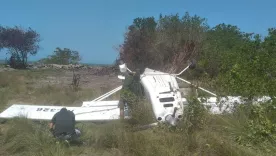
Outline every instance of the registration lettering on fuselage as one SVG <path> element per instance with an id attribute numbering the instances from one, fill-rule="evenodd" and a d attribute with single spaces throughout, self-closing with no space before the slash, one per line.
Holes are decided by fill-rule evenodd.
<path id="1" fill-rule="evenodd" d="M 50 112 L 57 112 L 61 110 L 62 109 L 48 108 L 37 108 L 36 112 L 37 111 Z M 69 111 L 73 111 L 75 110 L 71 110 Z"/>

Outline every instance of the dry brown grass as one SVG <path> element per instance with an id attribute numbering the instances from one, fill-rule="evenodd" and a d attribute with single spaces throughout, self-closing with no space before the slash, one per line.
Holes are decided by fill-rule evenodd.
<path id="1" fill-rule="evenodd" d="M 82 87 L 76 91 L 71 85 L 73 79 L 73 75 L 66 73 L 69 71 L 43 70 L 35 70 L 31 71 L 19 70 L 14 71 L 0 72 L 0 109 L 2 110 L 11 104 L 18 103 L 32 104 L 51 105 L 57 105 L 80 106 L 82 103 L 82 101 L 91 100 L 99 96 L 104 92 L 108 91 L 113 88 L 106 88 L 107 85 L 103 85 L 105 82 L 99 83 L 100 80 L 95 81 L 91 80 L 92 85 L 97 86 L 97 88 Z M 108 99 L 113 99 L 119 97 L 116 93 Z M 83 86 L 85 82 L 80 82 Z M 116 87 L 116 84 L 111 85 Z M 67 74 L 67 77 L 63 76 Z M 88 81 L 85 78 L 84 81 Z"/>

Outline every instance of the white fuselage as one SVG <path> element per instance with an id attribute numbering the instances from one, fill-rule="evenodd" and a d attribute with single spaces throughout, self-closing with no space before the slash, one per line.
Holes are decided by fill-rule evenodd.
<path id="1" fill-rule="evenodd" d="M 166 117 L 168 117 L 168 115 L 173 115 L 175 107 L 177 109 L 175 114 L 175 118 L 182 118 L 183 114 L 183 104 L 182 100 L 181 93 L 179 90 L 179 87 L 175 77 L 172 76 L 168 74 L 157 71 L 147 68 L 146 68 L 143 74 L 140 76 L 141 80 L 141 84 L 143 85 L 146 96 L 150 102 L 152 106 L 153 112 L 157 121 L 163 122 L 166 121 Z"/>

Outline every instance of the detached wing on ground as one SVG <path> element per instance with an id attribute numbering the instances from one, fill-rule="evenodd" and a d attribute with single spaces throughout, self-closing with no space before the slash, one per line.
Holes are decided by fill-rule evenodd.
<path id="1" fill-rule="evenodd" d="M 66 107 L 69 110 L 73 111 L 75 114 L 76 121 L 86 121 L 101 122 L 120 119 L 120 110 L 118 106 L 119 101 L 87 101 L 89 102 L 84 102 L 82 107 Z M 7 119 L 17 117 L 24 117 L 28 119 L 37 120 L 51 120 L 54 114 L 58 112 L 61 108 L 65 107 L 66 106 L 54 106 L 32 105 L 28 105 L 14 104 L 0 114 L 0 118 L 5 118 Z"/>

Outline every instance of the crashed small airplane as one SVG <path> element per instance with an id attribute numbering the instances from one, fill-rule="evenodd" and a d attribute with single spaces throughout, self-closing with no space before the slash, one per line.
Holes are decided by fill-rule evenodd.
<path id="1" fill-rule="evenodd" d="M 177 79 L 188 84 L 193 85 L 192 83 L 179 77 L 182 73 L 191 68 L 195 67 L 195 63 L 191 63 L 178 74 L 171 74 L 147 68 L 145 70 L 140 76 L 140 82 L 144 89 L 147 98 L 151 104 L 153 109 L 153 113 L 157 122 L 156 122 L 151 125 L 156 125 L 160 122 L 169 124 L 175 127 L 182 118 L 185 107 L 189 104 L 186 98 L 183 97 L 181 93 L 181 89 L 178 84 Z M 119 100 L 107 101 L 102 101 L 111 95 L 123 88 L 120 86 L 107 93 L 91 101 L 84 101 L 81 107 L 66 107 L 67 109 L 72 111 L 75 113 L 77 122 L 82 122 L 86 121 L 95 122 L 102 122 L 116 120 L 122 118 L 127 119 L 132 117 L 128 112 L 127 103 L 123 110 L 121 110 L 119 104 Z M 65 106 L 56 106 L 34 105 L 13 104 L 0 114 L 0 118 L 9 119 L 16 117 L 23 117 L 32 120 L 51 120 L 55 113 Z M 230 96 L 221 98 L 217 98 L 217 95 L 201 87 L 196 87 L 199 89 L 212 95 L 213 96 L 205 99 L 198 98 L 205 106 L 210 108 L 210 113 L 219 114 L 225 112 L 231 112 L 231 108 L 234 108 L 235 103 L 240 104 L 244 102 L 241 97 L 232 97 Z M 127 68 L 126 64 L 119 65 L 120 73 L 133 72 Z M 268 97 L 262 97 L 254 102 L 263 102 L 271 99 Z M 118 78 L 124 80 L 125 76 L 119 75 Z M 120 116 L 122 111 L 124 117 Z"/>

